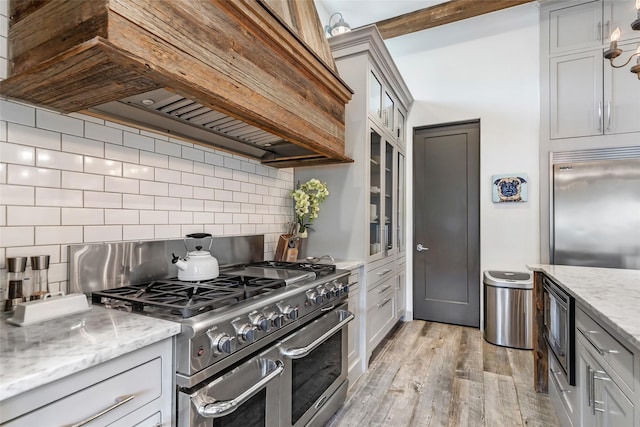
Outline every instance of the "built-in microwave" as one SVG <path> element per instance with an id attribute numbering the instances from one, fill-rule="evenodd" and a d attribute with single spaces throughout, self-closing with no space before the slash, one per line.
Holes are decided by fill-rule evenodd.
<path id="1" fill-rule="evenodd" d="M 575 299 L 562 288 L 544 275 L 543 280 L 544 310 L 544 336 L 549 348 L 549 352 L 557 360 L 561 367 L 568 383 L 571 385 L 576 385 L 575 374 Z"/>

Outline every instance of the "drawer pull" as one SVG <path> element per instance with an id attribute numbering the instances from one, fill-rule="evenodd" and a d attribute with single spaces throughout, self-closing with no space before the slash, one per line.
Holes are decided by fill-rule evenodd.
<path id="1" fill-rule="evenodd" d="M 560 394 L 564 394 L 563 395 L 571 392 L 571 390 L 562 388 L 558 379 L 557 376 L 559 372 L 560 371 L 557 371 L 551 370 L 552 375 L 555 383 L 557 387 Z"/>
<path id="2" fill-rule="evenodd" d="M 71 427 L 78 427 L 83 426 L 110 412 L 114 410 L 128 402 L 134 399 L 137 396 L 134 394 L 127 396 L 116 397 L 115 400 L 116 403 L 100 412 L 95 414 L 84 420 L 78 423 L 71 425 Z"/>
<path id="3" fill-rule="evenodd" d="M 388 285 L 386 286 L 380 290 L 379 289 L 379 293 L 383 293 L 390 288 L 391 288 L 391 285 Z"/>
<path id="4" fill-rule="evenodd" d="M 378 276 L 382 276 L 392 271 L 391 269 L 385 269 L 380 272 L 378 272 Z"/>
<path id="5" fill-rule="evenodd" d="M 580 328 L 581 327 L 576 327 L 577 329 L 591 345 L 595 350 L 597 350 L 600 355 L 603 356 L 608 353 L 613 354 L 615 354 L 619 352 L 616 350 L 612 350 L 600 348 L 593 340 L 590 336 L 590 334 L 595 333 L 597 333 L 597 331 L 586 331 Z"/>
<path id="6" fill-rule="evenodd" d="M 382 301 L 382 303 L 377 305 L 378 308 L 384 307 L 386 305 L 391 301 L 391 298 L 386 299 L 383 303 Z"/>

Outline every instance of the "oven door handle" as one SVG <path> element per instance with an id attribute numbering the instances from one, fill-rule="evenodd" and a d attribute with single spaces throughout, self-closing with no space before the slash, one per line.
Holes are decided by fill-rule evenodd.
<path id="1" fill-rule="evenodd" d="M 340 317 L 346 316 L 340 322 L 314 341 L 308 345 L 303 347 L 285 349 L 281 349 L 281 354 L 285 357 L 292 359 L 298 359 L 306 356 L 317 347 L 341 329 L 348 323 L 355 318 L 354 314 L 345 310 L 340 310 Z"/>
<path id="2" fill-rule="evenodd" d="M 284 370 L 284 363 L 279 360 L 274 361 L 276 368 L 269 373 L 234 399 L 223 401 L 218 401 L 201 404 L 196 404 L 196 409 L 199 414 L 206 418 L 217 418 L 225 416 L 233 412 L 241 406 L 245 402 L 272 380 L 281 375 Z"/>

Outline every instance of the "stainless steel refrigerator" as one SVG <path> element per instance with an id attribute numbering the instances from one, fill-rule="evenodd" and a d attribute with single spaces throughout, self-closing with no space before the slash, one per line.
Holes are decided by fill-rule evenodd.
<path id="1" fill-rule="evenodd" d="M 640 269 L 640 159 L 621 159 L 555 164 L 553 168 L 553 187 L 551 255 L 553 264 L 634 269 Z"/>

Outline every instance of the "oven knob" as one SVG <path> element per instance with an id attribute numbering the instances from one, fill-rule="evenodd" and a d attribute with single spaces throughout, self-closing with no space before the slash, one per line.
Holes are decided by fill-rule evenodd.
<path id="1" fill-rule="evenodd" d="M 283 326 L 284 324 L 284 315 L 282 314 L 272 313 L 269 317 L 269 319 L 274 327 L 279 328 Z"/>
<path id="2" fill-rule="evenodd" d="M 344 294 L 348 294 L 349 290 L 349 286 L 348 284 L 344 284 L 341 289 L 341 292 L 344 296 Z"/>
<path id="3" fill-rule="evenodd" d="M 264 315 L 260 315 L 253 319 L 252 324 L 258 329 L 264 331 L 268 331 L 269 329 L 269 319 L 267 319 Z"/>
<path id="4" fill-rule="evenodd" d="M 213 345 L 219 352 L 226 353 L 230 354 L 236 350 L 237 339 L 224 333 L 218 335 L 214 338 Z"/>
<path id="5" fill-rule="evenodd" d="M 298 317 L 298 308 L 289 306 L 288 306 L 284 308 L 283 313 L 287 316 L 289 320 L 295 321 Z"/>
<path id="6" fill-rule="evenodd" d="M 313 305 L 317 304 L 321 304 L 323 301 L 323 296 L 314 291 L 308 293 L 307 298 L 309 302 Z M 294 320 L 296 319 L 291 319 Z"/>
<path id="7" fill-rule="evenodd" d="M 255 341 L 257 337 L 257 327 L 247 324 L 245 325 L 241 326 L 239 336 L 245 341 L 250 343 Z"/>

